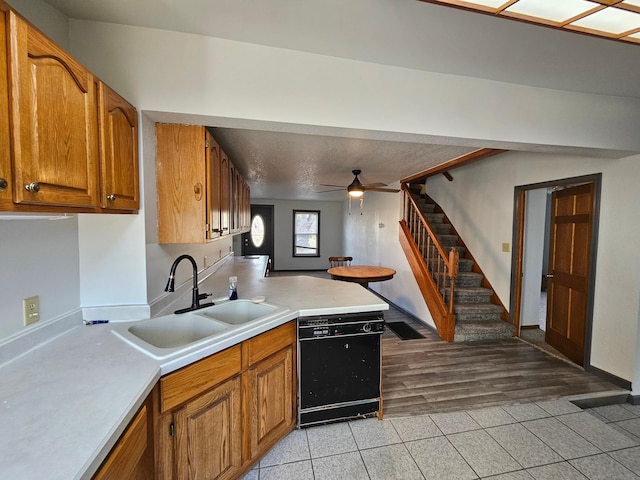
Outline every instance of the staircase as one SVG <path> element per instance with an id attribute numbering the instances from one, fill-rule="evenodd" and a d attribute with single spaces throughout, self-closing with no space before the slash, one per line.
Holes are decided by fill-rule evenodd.
<path id="1" fill-rule="evenodd" d="M 447 260 L 440 256 L 422 253 L 417 261 L 425 263 L 422 272 L 427 271 L 445 306 L 449 305 L 451 321 L 456 325 L 452 328 L 436 324 L 441 337 L 450 341 L 473 341 L 488 340 L 513 337 L 514 326 L 508 322 L 509 315 L 465 245 L 440 208 L 431 199 L 422 197 L 409 188 L 404 192 L 413 198 L 414 202 L 431 232 L 437 239 L 432 242 L 439 243 L 444 252 L 450 252 L 452 248 L 458 252 L 457 267 L 443 268 Z M 417 245 L 426 243 L 414 229 L 409 228 L 413 242 Z M 433 314 L 435 300 L 433 295 L 424 295 L 429 309 Z M 414 220 L 409 219 L 410 223 L 422 220 L 419 215 L 414 215 Z M 451 302 L 451 283 L 453 277 L 453 302 Z M 452 329 L 452 334 L 445 332 Z"/>

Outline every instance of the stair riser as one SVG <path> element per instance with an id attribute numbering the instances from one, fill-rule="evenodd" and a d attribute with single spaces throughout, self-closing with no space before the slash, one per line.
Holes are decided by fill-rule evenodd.
<path id="1" fill-rule="evenodd" d="M 436 235 L 437 236 L 450 234 L 450 232 L 451 228 L 449 224 L 432 224 L 430 226 L 432 230 Z"/>
<path id="2" fill-rule="evenodd" d="M 472 322 L 468 323 L 457 323 L 455 329 L 455 341 L 476 341 L 500 339 L 505 339 L 513 337 L 514 327 L 511 325 L 501 321 L 495 321 L 497 322 L 485 323 L 476 323 Z"/>
<path id="3" fill-rule="evenodd" d="M 469 275 L 464 275 L 464 273 L 471 273 L 469 272 L 460 272 L 454 283 L 455 287 L 480 287 L 482 280 L 482 275 L 477 274 Z M 450 280 L 447 276 L 438 283 L 448 288 L 450 284 Z M 433 278 L 436 279 L 436 277 Z"/>
<path id="4" fill-rule="evenodd" d="M 472 272 L 473 266 L 473 260 L 461 259 L 459 261 L 459 272 L 463 273 L 467 273 Z M 433 260 L 429 262 L 429 267 L 432 272 L 437 270 L 437 261 Z M 440 266 L 440 270 L 442 270 L 442 266 Z"/>
<path id="5" fill-rule="evenodd" d="M 443 223 L 444 215 L 445 214 L 437 213 L 425 213 L 425 217 L 430 224 L 433 223 Z"/>
<path id="6" fill-rule="evenodd" d="M 454 294 L 455 295 L 454 304 L 458 305 L 471 304 L 475 304 L 490 303 L 491 296 L 491 292 L 485 293 L 468 293 L 461 290 L 456 290 Z M 445 302 L 448 303 L 449 299 L 449 295 L 448 291 L 445 295 Z"/>
<path id="7" fill-rule="evenodd" d="M 456 321 L 461 323 L 468 322 L 486 322 L 501 321 L 500 314 L 496 313 L 465 313 L 463 314 L 456 314 Z"/>
<path id="8" fill-rule="evenodd" d="M 440 234 L 438 235 L 437 235 L 439 240 L 442 245 L 447 247 L 456 246 L 456 245 L 458 241 L 458 236 L 454 235 L 450 235 Z"/>

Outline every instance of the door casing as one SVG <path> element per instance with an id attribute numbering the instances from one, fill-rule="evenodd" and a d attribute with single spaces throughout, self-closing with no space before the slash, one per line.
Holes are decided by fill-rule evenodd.
<path id="1" fill-rule="evenodd" d="M 510 303 L 511 321 L 516 327 L 517 337 L 520 333 L 520 303 L 522 296 L 522 283 L 525 218 L 524 214 L 526 197 L 524 193 L 528 190 L 573 185 L 583 183 L 594 183 L 594 200 L 593 217 L 589 258 L 589 269 L 586 316 L 585 322 L 584 361 L 583 367 L 587 369 L 591 366 L 590 362 L 596 270 L 601 192 L 602 173 L 596 174 L 567 178 L 532 184 L 516 186 L 514 190 L 514 205 L 512 243 L 514 247 L 512 254 L 511 288 Z"/>

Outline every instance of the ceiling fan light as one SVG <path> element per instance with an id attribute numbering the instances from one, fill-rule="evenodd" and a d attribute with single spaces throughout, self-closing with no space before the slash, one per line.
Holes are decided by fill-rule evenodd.
<path id="1" fill-rule="evenodd" d="M 352 172 L 355 176 L 355 177 L 351 184 L 347 188 L 348 194 L 350 197 L 357 198 L 361 197 L 364 193 L 365 189 L 363 185 L 357 176 L 361 173 L 360 170 L 353 170 Z"/>

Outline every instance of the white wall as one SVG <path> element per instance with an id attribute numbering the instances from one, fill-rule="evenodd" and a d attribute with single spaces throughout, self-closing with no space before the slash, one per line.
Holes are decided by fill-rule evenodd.
<path id="1" fill-rule="evenodd" d="M 350 215 L 348 206 L 344 208 L 345 242 L 345 253 L 355 258 L 352 264 L 383 266 L 395 269 L 397 273 L 392 280 L 382 282 L 370 283 L 369 287 L 394 303 L 417 317 L 427 324 L 435 328 L 435 325 L 417 285 L 415 279 L 399 242 L 399 222 L 402 217 L 402 193 L 397 194 L 374 192 L 365 192 L 363 208 L 359 209 L 359 202 L 353 200 Z"/>
<path id="2" fill-rule="evenodd" d="M 273 270 L 317 270 L 328 269 L 328 257 L 346 254 L 343 249 L 343 225 L 342 221 L 343 203 L 332 201 L 323 202 L 317 201 L 275 200 L 263 199 L 253 199 L 251 204 L 266 205 L 274 205 L 274 253 Z M 320 257 L 293 257 L 293 209 L 300 210 L 320 210 Z"/>
<path id="3" fill-rule="evenodd" d="M 77 310 L 79 306 L 78 225 L 76 216 L 63 220 L 14 220 L 0 219 L 0 275 L 2 287 L 0 291 L 0 343 L 10 337 L 39 327 L 59 317 Z M 22 310 L 22 299 L 36 295 L 40 296 L 40 321 L 27 327 L 23 327 Z"/>
<path id="4" fill-rule="evenodd" d="M 50 38 L 63 48 L 69 51 L 69 18 L 42 0 L 6 0 L 8 4 L 35 25 Z"/>
<path id="5" fill-rule="evenodd" d="M 514 187 L 565 178 L 602 172 L 602 188 L 594 305 L 593 338 L 591 349 L 591 365 L 631 382 L 637 374 L 636 351 L 638 347 L 638 323 L 640 299 L 640 257 L 631 246 L 640 244 L 640 226 L 637 221 L 637 180 L 640 176 L 640 155 L 616 160 L 510 152 L 452 171 L 454 182 L 449 182 L 441 176 L 429 178 L 426 191 L 442 206 L 493 285 L 504 304 L 509 305 L 510 292 L 511 254 L 501 252 L 501 243 L 512 241 L 513 205 Z"/>
<path id="6" fill-rule="evenodd" d="M 460 137 L 472 145 L 481 138 L 484 144 L 510 142 L 640 151 L 640 139 L 635 128 L 640 122 L 640 99 L 585 94 L 521 86 L 473 78 L 419 71 L 188 34 L 120 25 L 73 20 L 70 24 L 72 53 L 141 110 L 182 113 L 220 119 L 214 126 L 225 126 L 224 121 L 240 119 L 377 131 L 441 136 L 445 142 Z"/>

